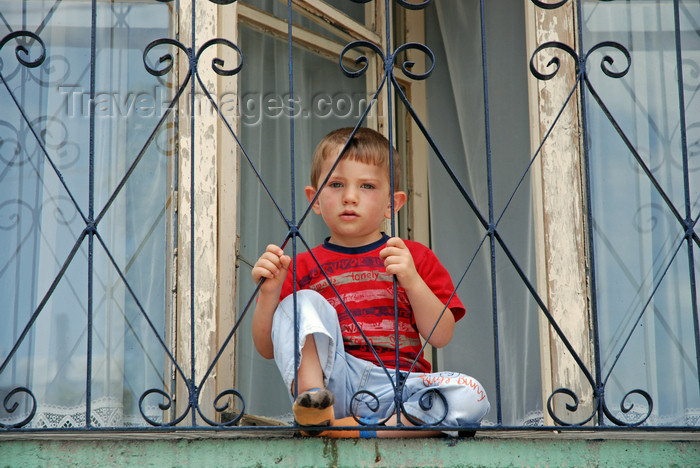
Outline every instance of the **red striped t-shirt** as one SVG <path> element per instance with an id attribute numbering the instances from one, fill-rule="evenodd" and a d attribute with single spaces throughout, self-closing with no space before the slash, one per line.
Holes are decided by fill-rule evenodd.
<path id="1" fill-rule="evenodd" d="M 296 258 L 297 290 L 312 289 L 320 293 L 337 311 L 346 353 L 379 365 L 369 345 L 358 329 L 359 325 L 386 368 L 395 368 L 396 355 L 395 349 L 393 276 L 386 272 L 383 260 L 378 256 L 389 238 L 385 234 L 379 241 L 360 248 L 348 248 L 331 244 L 328 240 L 311 251 L 298 254 Z M 456 321 L 465 316 L 465 308 L 457 296 L 453 295 L 454 287 L 448 272 L 430 249 L 417 242 L 404 240 L 413 257 L 414 263 L 419 274 L 439 299 L 450 308 Z M 429 372 L 431 367 L 420 352 L 422 345 L 411 307 L 404 289 L 399 286 L 397 291 L 398 301 L 398 317 L 399 357 L 401 370 L 408 371 L 415 360 L 414 372 Z M 293 292 L 293 276 L 291 266 L 280 295 L 281 300 Z M 329 286 L 326 275 L 335 289 Z"/>

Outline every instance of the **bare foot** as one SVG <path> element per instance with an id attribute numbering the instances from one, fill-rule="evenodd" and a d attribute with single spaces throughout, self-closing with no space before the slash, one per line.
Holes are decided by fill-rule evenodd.
<path id="1" fill-rule="evenodd" d="M 311 389 L 300 394 L 296 399 L 293 406 L 293 412 L 297 423 L 301 426 L 329 426 L 333 425 L 335 419 L 333 405 L 335 401 L 333 393 L 326 389 Z M 305 431 L 304 433 L 308 435 L 316 435 L 322 431 Z"/>

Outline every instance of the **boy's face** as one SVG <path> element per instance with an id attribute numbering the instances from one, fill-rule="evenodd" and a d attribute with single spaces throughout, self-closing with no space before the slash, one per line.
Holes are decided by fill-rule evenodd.
<path id="1" fill-rule="evenodd" d="M 330 243 L 347 247 L 357 247 L 369 244 L 380 239 L 384 219 L 391 217 L 391 199 L 389 177 L 386 168 L 364 163 L 355 160 L 341 159 L 313 206 L 314 212 L 322 216 L 331 233 Z M 333 158 L 327 158 L 323 163 L 320 177 L 316 184 L 322 183 L 334 163 Z M 395 212 L 406 202 L 405 192 L 394 192 Z M 308 200 L 311 201 L 317 192 L 316 188 L 307 185 L 305 192 Z"/>

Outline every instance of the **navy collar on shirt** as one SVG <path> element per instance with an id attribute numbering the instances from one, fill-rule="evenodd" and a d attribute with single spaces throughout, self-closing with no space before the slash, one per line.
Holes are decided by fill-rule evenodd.
<path id="1" fill-rule="evenodd" d="M 330 243 L 330 236 L 324 240 L 323 247 L 331 251 L 344 254 L 361 254 L 369 252 L 381 246 L 387 242 L 390 237 L 386 234 L 382 232 L 382 238 L 370 244 L 364 246 L 356 247 L 345 247 Z"/>

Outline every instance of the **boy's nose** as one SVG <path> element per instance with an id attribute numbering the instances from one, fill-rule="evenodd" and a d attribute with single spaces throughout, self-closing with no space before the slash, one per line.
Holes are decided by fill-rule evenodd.
<path id="1" fill-rule="evenodd" d="M 354 188 L 348 187 L 343 192 L 343 202 L 347 204 L 347 203 L 351 203 L 353 204 L 357 202 L 357 192 Z"/>

